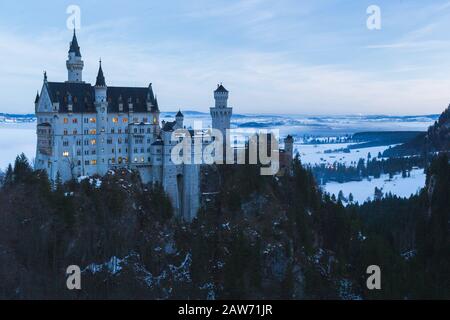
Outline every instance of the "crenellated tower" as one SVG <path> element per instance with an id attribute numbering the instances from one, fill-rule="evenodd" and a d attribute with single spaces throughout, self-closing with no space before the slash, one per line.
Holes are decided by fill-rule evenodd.
<path id="1" fill-rule="evenodd" d="M 212 128 L 220 130 L 225 137 L 227 129 L 230 129 L 230 122 L 232 114 L 232 108 L 227 106 L 229 93 L 227 89 L 221 84 L 220 84 L 214 92 L 215 107 L 210 109 L 212 120 Z"/>

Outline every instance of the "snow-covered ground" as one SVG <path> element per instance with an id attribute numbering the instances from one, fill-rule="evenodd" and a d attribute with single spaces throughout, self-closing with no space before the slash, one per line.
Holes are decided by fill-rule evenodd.
<path id="1" fill-rule="evenodd" d="M 360 158 L 367 159 L 370 152 L 371 158 L 377 157 L 379 152 L 383 153 L 390 146 L 382 146 L 357 149 L 351 149 L 350 153 L 338 152 L 325 153 L 328 149 L 333 151 L 344 148 L 351 144 L 345 143 L 341 143 L 337 144 L 321 144 L 315 145 L 295 144 L 295 152 L 299 153 L 303 165 L 328 164 L 332 164 L 336 162 L 342 163 L 348 166 L 352 165 L 353 163 L 357 163 Z"/>
<path id="2" fill-rule="evenodd" d="M 368 199 L 373 200 L 375 187 L 382 189 L 383 194 L 391 193 L 400 197 L 409 197 L 413 194 L 416 194 L 420 189 L 424 187 L 426 176 L 423 169 L 415 169 L 411 171 L 410 177 L 406 178 L 402 178 L 401 174 L 395 176 L 390 180 L 388 175 L 382 175 L 379 179 L 375 179 L 343 183 L 329 182 L 322 188 L 328 193 L 333 194 L 337 197 L 340 191 L 342 190 L 345 197 L 348 198 L 349 194 L 352 193 L 354 198 L 354 202 L 364 203 Z"/>
<path id="3" fill-rule="evenodd" d="M 348 153 L 341 152 L 325 153 L 326 150 L 335 150 L 347 147 L 349 143 L 308 145 L 300 144 L 301 140 L 300 132 L 295 130 L 300 120 L 310 129 L 301 130 L 301 134 L 318 134 L 322 136 L 334 136 L 343 132 L 345 127 L 348 126 L 348 133 L 356 131 L 375 131 L 376 129 L 389 130 L 409 129 L 414 130 L 426 130 L 427 126 L 433 121 L 434 117 L 400 118 L 388 118 L 334 117 L 318 117 L 290 118 L 286 116 L 237 116 L 233 121 L 233 127 L 238 127 L 243 124 L 245 128 L 250 128 L 250 123 L 254 123 L 256 127 L 262 123 L 268 125 L 264 128 L 277 127 L 283 134 L 297 133 L 296 139 L 295 150 L 299 152 L 303 163 L 312 165 L 322 163 L 331 164 L 337 161 L 349 165 L 356 163 L 360 158 L 367 159 L 369 152 L 373 158 L 389 147 L 387 146 L 366 148 L 360 149 L 353 149 Z M 400 196 L 408 196 L 424 185 L 425 176 L 421 170 L 412 172 L 411 177 L 403 179 L 399 175 L 391 181 L 386 181 L 388 177 L 378 179 L 370 181 L 352 182 L 342 184 L 330 183 L 325 186 L 326 191 L 337 195 L 341 189 L 347 197 L 351 191 L 356 201 L 362 202 L 373 195 L 375 186 L 384 188 L 384 192 L 391 192 Z M 35 123 L 0 123 L 0 169 L 4 171 L 8 164 L 14 162 L 16 156 L 23 152 L 32 162 L 35 156 L 36 144 Z M 186 114 L 186 125 L 193 125 L 193 121 L 197 120 L 204 121 L 207 126 L 210 116 L 203 114 L 197 115 Z M 166 120 L 171 120 L 171 116 L 163 115 Z"/>

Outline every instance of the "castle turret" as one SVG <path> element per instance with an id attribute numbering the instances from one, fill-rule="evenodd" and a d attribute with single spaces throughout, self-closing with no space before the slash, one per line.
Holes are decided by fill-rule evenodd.
<path id="1" fill-rule="evenodd" d="M 230 121 L 232 114 L 232 108 L 227 106 L 229 92 L 225 88 L 221 83 L 215 91 L 214 90 L 215 107 L 210 109 L 212 120 L 212 128 L 220 130 L 225 138 L 226 130 L 230 128 Z"/>
<path id="2" fill-rule="evenodd" d="M 68 54 L 68 60 L 66 61 L 66 65 L 68 72 L 68 82 L 82 82 L 82 72 L 84 67 L 84 63 L 81 58 L 81 54 L 76 35 L 75 29 L 74 28 L 73 38 L 71 42 L 70 47 Z"/>
<path id="3" fill-rule="evenodd" d="M 102 63 L 100 59 L 99 66 L 98 75 L 97 75 L 95 87 L 95 102 L 99 103 L 104 102 L 106 102 L 107 90 L 106 82 L 105 79 L 102 68 Z"/>
<path id="4" fill-rule="evenodd" d="M 293 146 L 294 140 L 292 136 L 290 135 L 288 135 L 284 140 L 285 147 L 284 148 L 285 152 L 289 154 L 292 159 L 293 156 Z"/>
<path id="5" fill-rule="evenodd" d="M 35 99 L 35 103 L 34 101 L 35 105 L 35 112 L 37 112 L 38 108 L 39 100 L 40 98 L 39 93 L 38 91 Z"/>
<path id="6" fill-rule="evenodd" d="M 95 144 L 97 147 L 97 153 L 96 151 L 97 159 L 97 173 L 101 175 L 105 175 L 108 169 L 109 160 L 106 156 L 105 150 L 107 150 L 107 135 L 108 125 L 107 121 L 108 117 L 108 112 L 107 89 L 105 78 L 103 73 L 101 59 L 99 62 L 99 68 L 95 86 L 95 105 L 97 114 L 96 123 L 96 136 L 91 140 L 91 144 Z"/>
<path id="7" fill-rule="evenodd" d="M 182 129 L 184 125 L 184 115 L 180 112 L 182 111 L 178 111 L 178 114 L 177 112 L 175 119 L 176 117 L 176 124 L 177 128 Z"/>

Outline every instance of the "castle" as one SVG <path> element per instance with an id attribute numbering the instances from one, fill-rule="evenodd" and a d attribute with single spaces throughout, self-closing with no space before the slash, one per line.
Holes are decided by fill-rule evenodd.
<path id="1" fill-rule="evenodd" d="M 139 171 L 143 183 L 160 183 L 170 198 L 176 215 L 190 222 L 196 215 L 200 205 L 200 164 L 173 164 L 170 153 L 177 142 L 172 140 L 172 134 L 175 130 L 184 128 L 184 117 L 180 110 L 172 122 L 160 122 L 160 112 L 157 99 L 151 84 L 147 87 L 118 87 L 108 86 L 100 63 L 95 85 L 83 81 L 83 71 L 84 65 L 76 35 L 74 31 L 66 63 L 68 74 L 68 80 L 64 82 L 49 82 L 45 73 L 41 92 L 37 94 L 35 102 L 35 111 L 37 119 L 37 147 L 35 163 L 35 169 L 46 170 L 51 180 L 55 181 L 58 176 L 65 181 L 85 176 L 104 175 L 111 169 L 126 168 Z M 231 108 L 227 106 L 228 92 L 221 84 L 214 92 L 215 107 L 211 108 L 212 127 L 224 133 L 230 128 Z M 208 135 L 200 134 L 201 139 L 208 143 Z M 191 129 L 191 135 L 196 133 Z"/>

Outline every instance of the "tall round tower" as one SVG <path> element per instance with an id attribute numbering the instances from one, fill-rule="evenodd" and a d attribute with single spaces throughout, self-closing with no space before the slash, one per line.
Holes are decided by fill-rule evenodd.
<path id="1" fill-rule="evenodd" d="M 82 82 L 82 72 L 84 67 L 84 63 L 81 58 L 81 54 L 76 35 L 75 29 L 74 28 L 73 38 L 71 42 L 70 47 L 68 54 L 68 60 L 66 61 L 66 65 L 68 72 L 68 82 Z"/>
<path id="2" fill-rule="evenodd" d="M 214 92 L 215 107 L 210 109 L 212 120 L 212 128 L 220 130 L 225 137 L 227 129 L 230 129 L 230 122 L 232 114 L 232 108 L 227 106 L 228 99 L 229 93 L 221 83 Z"/>

